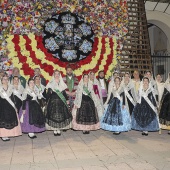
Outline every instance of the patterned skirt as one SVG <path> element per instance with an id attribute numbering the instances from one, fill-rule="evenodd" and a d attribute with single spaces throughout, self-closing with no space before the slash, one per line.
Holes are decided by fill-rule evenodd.
<path id="1" fill-rule="evenodd" d="M 159 123 L 158 118 L 156 114 L 145 100 L 142 100 L 141 104 L 137 103 L 137 104 L 134 109 L 132 115 L 132 129 L 140 131 L 158 131 L 159 129 Z"/>
<path id="2" fill-rule="evenodd" d="M 67 128 L 66 129 L 69 127 L 72 120 L 72 117 L 71 113 L 69 109 L 60 98 L 55 95 L 54 97 L 49 100 L 47 107 L 46 122 L 46 126 L 47 130 L 51 130 Z"/>
<path id="3" fill-rule="evenodd" d="M 104 114 L 101 120 L 101 128 L 105 130 L 111 131 L 118 132 L 128 131 L 131 130 L 131 120 L 130 115 L 126 108 L 122 109 L 122 105 L 121 101 L 117 98 L 112 98 L 105 110 Z"/>
<path id="4" fill-rule="evenodd" d="M 98 113 L 97 114 L 97 110 L 93 101 L 89 96 L 83 94 L 82 96 L 82 100 L 80 108 L 76 109 L 73 109 L 73 129 L 78 130 L 95 130 L 100 129 Z"/>

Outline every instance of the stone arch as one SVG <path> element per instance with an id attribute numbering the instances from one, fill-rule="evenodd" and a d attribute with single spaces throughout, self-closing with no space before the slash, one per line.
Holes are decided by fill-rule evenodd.
<path id="1" fill-rule="evenodd" d="M 167 48 L 169 48 L 166 50 L 170 51 L 170 15 L 168 15 L 164 13 L 157 11 L 146 11 L 147 19 L 148 23 L 154 24 L 155 25 L 161 29 L 166 35 L 168 40 Z"/>

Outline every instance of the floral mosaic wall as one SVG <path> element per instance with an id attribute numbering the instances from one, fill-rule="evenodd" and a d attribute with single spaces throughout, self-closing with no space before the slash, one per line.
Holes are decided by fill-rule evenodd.
<path id="1" fill-rule="evenodd" d="M 46 49 L 43 43 L 43 30 L 45 21 L 53 15 L 59 14 L 62 12 L 70 12 L 78 15 L 84 18 L 85 22 L 89 23 L 94 33 L 94 40 L 92 52 L 84 59 L 73 64 L 75 68 L 74 67 L 76 76 L 81 76 L 83 72 L 90 70 L 98 71 L 99 70 L 104 69 L 108 78 L 111 74 L 111 72 L 115 67 L 119 58 L 123 44 L 124 38 L 128 31 L 128 21 L 127 0 L 50 0 L 46 1 L 42 0 L 7 0 L 2 0 L 0 8 L 0 58 L 1 62 L 0 67 L 9 72 L 14 65 L 21 69 L 21 74 L 27 78 L 33 74 L 33 69 L 36 67 L 40 67 L 45 78 L 49 81 L 51 74 L 52 76 L 53 69 L 59 69 L 65 75 L 65 66 L 69 63 L 64 62 L 57 58 L 54 58 L 52 54 Z"/>

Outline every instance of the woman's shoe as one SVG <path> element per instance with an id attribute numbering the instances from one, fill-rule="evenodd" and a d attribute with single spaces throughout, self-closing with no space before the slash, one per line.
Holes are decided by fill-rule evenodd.
<path id="1" fill-rule="evenodd" d="M 1 140 L 2 138 L 2 142 L 3 141 L 5 142 L 10 141 L 10 139 L 6 137 L 4 139 L 2 136 Z"/>
<path id="2" fill-rule="evenodd" d="M 61 136 L 61 133 L 54 133 L 54 136 Z"/>
<path id="3" fill-rule="evenodd" d="M 89 131 L 83 131 L 83 134 L 89 134 L 91 132 Z"/>
<path id="4" fill-rule="evenodd" d="M 112 134 L 116 135 L 120 135 L 121 132 L 115 132 Z"/>
<path id="5" fill-rule="evenodd" d="M 144 132 L 142 132 L 142 135 L 147 136 L 148 136 L 148 133 Z"/>
<path id="6" fill-rule="evenodd" d="M 31 139 L 34 139 L 38 137 L 36 135 L 32 136 L 31 137 L 28 133 L 28 137 Z"/>

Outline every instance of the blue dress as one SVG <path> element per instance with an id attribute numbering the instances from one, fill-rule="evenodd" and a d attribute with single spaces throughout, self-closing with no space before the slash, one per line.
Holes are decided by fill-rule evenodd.
<path id="1" fill-rule="evenodd" d="M 135 107 L 134 108 L 132 115 L 132 129 L 140 131 L 158 131 L 159 129 L 159 124 L 158 117 L 154 111 L 151 107 L 142 96 L 141 101 L 141 103 L 137 103 Z M 148 97 L 152 104 L 156 107 L 156 102 L 154 97 L 151 91 L 148 95 Z"/>
<path id="2" fill-rule="evenodd" d="M 113 97 L 109 102 L 108 105 L 105 110 L 103 117 L 101 119 L 101 128 L 105 130 L 117 132 L 129 131 L 131 128 L 131 120 L 130 115 L 126 108 L 123 109 L 122 107 L 122 103 L 117 97 Z"/>

